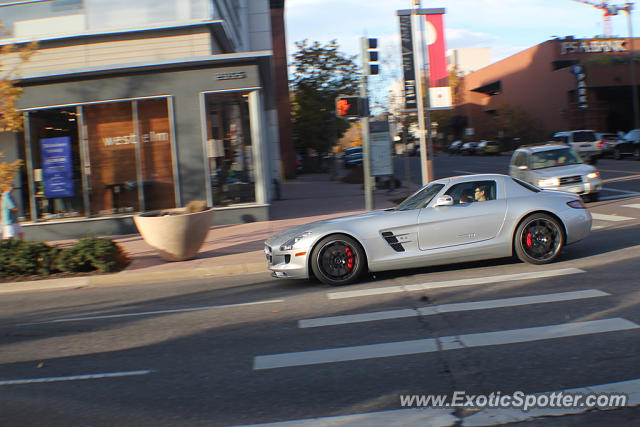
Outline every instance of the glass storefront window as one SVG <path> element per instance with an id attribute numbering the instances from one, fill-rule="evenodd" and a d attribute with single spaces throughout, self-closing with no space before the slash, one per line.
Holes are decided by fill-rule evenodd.
<path id="1" fill-rule="evenodd" d="M 145 210 L 155 210 L 171 208 L 175 207 L 175 201 L 173 167 L 173 161 L 171 145 L 171 135 L 167 99 L 160 98 L 137 101 L 138 112 L 139 132 L 142 140 L 141 149 L 141 164 L 145 203 Z"/>
<path id="2" fill-rule="evenodd" d="M 131 102 L 113 102 L 83 106 L 84 117 L 87 129 L 89 160 L 91 166 L 90 179 L 90 196 L 91 216 L 101 216 L 120 213 L 131 213 L 140 211 L 140 207 L 138 189 L 136 151 L 136 139 Z"/>
<path id="3" fill-rule="evenodd" d="M 210 93 L 205 95 L 207 137 L 206 146 L 212 193 L 213 206 L 218 207 L 255 202 L 255 182 L 250 123 L 249 116 L 248 93 Z"/>
<path id="4" fill-rule="evenodd" d="M 176 206 L 172 131 L 169 110 L 169 98 L 152 98 L 132 101 L 117 101 L 70 107 L 28 111 L 28 131 L 29 151 L 23 151 L 23 158 L 31 157 L 19 182 L 23 183 L 17 188 L 22 207 L 21 220 L 49 220 L 129 214 L 144 211 L 172 208 Z M 80 122 L 86 130 L 86 141 L 81 142 Z M 28 200 L 36 200 L 32 208 Z M 33 211 L 36 218 L 30 218 Z"/>
<path id="5" fill-rule="evenodd" d="M 33 190 L 35 197 L 35 205 L 37 217 L 45 220 L 75 217 L 86 215 L 83 197 L 80 150 L 78 135 L 77 115 L 74 107 L 34 111 L 29 114 L 29 130 L 31 138 L 31 147 Z"/>

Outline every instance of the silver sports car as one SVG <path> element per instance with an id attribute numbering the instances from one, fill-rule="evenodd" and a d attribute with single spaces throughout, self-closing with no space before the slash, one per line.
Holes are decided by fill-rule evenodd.
<path id="1" fill-rule="evenodd" d="M 558 191 L 544 190 L 506 175 L 491 174 L 458 176 L 434 181 L 407 198 L 395 208 L 380 210 L 320 221 L 290 229 L 267 240 L 265 250 L 270 269 L 275 277 L 305 279 L 314 276 L 322 282 L 332 285 L 340 285 L 353 282 L 367 270 L 371 272 L 507 257 L 515 254 L 520 260 L 535 264 L 544 264 L 554 260 L 563 246 L 584 239 L 590 233 L 592 217 L 578 195 Z"/>

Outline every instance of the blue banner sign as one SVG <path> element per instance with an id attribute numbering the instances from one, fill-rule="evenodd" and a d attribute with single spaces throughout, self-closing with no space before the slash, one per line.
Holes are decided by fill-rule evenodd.
<path id="1" fill-rule="evenodd" d="M 45 138 L 41 139 L 41 149 L 42 173 L 44 184 L 45 198 L 55 198 L 70 197 L 74 196 L 73 171 L 72 167 L 71 146 L 71 137 L 58 137 L 56 138 Z"/>

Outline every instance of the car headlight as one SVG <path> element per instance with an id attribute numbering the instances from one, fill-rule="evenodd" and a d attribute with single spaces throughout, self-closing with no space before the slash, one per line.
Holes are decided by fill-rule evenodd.
<path id="1" fill-rule="evenodd" d="M 538 187 L 550 187 L 559 186 L 560 182 L 558 178 L 549 178 L 545 179 L 541 179 L 537 181 L 539 182 L 537 183 Z"/>
<path id="2" fill-rule="evenodd" d="M 283 251 L 287 251 L 292 249 L 296 243 L 305 237 L 308 236 L 313 233 L 311 231 L 307 231 L 290 239 L 282 245 L 280 246 L 280 250 Z"/>
<path id="3" fill-rule="evenodd" d="M 592 172 L 587 175 L 587 178 L 591 179 L 595 179 L 600 177 L 600 173 L 597 171 L 593 172 Z"/>

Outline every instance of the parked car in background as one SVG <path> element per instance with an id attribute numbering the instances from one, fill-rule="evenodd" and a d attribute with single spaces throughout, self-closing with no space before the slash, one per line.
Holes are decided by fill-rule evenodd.
<path id="1" fill-rule="evenodd" d="M 598 140 L 598 146 L 600 150 L 600 156 L 602 157 L 613 156 L 613 151 L 616 145 L 621 138 L 618 134 L 614 133 L 595 133 Z"/>
<path id="2" fill-rule="evenodd" d="M 547 144 L 534 146 L 522 147 L 514 151 L 509 166 L 509 175 L 544 189 L 563 191 L 581 195 L 585 201 L 597 201 L 599 193 L 602 189 L 602 183 L 599 172 L 592 166 L 585 164 L 581 158 L 572 148 L 562 144 Z"/>
<path id="3" fill-rule="evenodd" d="M 476 153 L 484 155 L 495 155 L 500 153 L 500 146 L 497 142 L 493 141 L 489 141 L 483 140 L 478 145 L 476 148 Z"/>
<path id="4" fill-rule="evenodd" d="M 574 130 L 570 131 L 564 131 L 555 133 L 553 137 L 554 141 L 565 143 L 575 150 L 582 158 L 585 161 L 589 163 L 594 162 L 601 155 L 598 143 L 599 141 L 594 131 L 590 130 Z"/>
<path id="5" fill-rule="evenodd" d="M 623 138 L 618 140 L 615 145 L 612 149 L 612 156 L 616 159 L 620 159 L 626 156 L 632 156 L 636 160 L 640 160 L 640 129 L 635 129 L 626 133 Z"/>
<path id="6" fill-rule="evenodd" d="M 344 150 L 343 154 L 344 166 L 348 168 L 354 167 L 362 164 L 363 158 L 362 146 L 358 147 L 351 147 Z"/>
<path id="7" fill-rule="evenodd" d="M 462 140 L 457 140 L 453 142 L 452 142 L 447 149 L 447 151 L 451 154 L 459 154 L 464 143 Z"/>
<path id="8" fill-rule="evenodd" d="M 479 143 L 477 142 L 467 142 L 462 145 L 462 146 L 460 150 L 460 153 L 466 155 L 472 155 L 476 153 L 476 149 Z"/>

